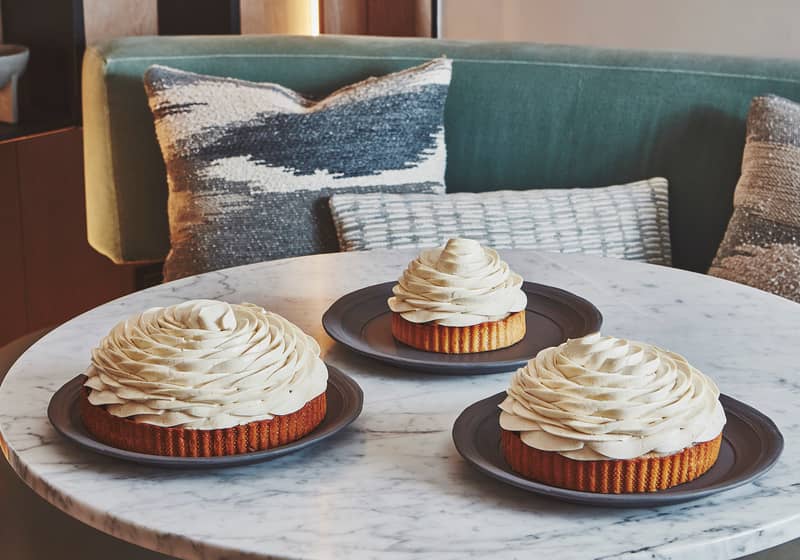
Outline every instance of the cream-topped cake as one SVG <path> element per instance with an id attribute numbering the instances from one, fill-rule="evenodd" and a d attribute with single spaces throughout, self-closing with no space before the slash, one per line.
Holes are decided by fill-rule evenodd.
<path id="1" fill-rule="evenodd" d="M 706 472 L 717 459 L 725 415 L 719 400 L 719 391 L 713 381 L 691 365 L 682 356 L 645 343 L 592 334 L 542 351 L 514 374 L 501 408 L 500 422 L 504 453 L 512 468 L 529 478 L 568 488 L 601 492 L 653 491 L 689 481 Z"/>
<path id="2" fill-rule="evenodd" d="M 501 259 L 496 251 L 470 239 L 456 238 L 449 240 L 445 246 L 424 250 L 407 266 L 387 303 L 393 313 L 392 332 L 398 340 L 420 349 L 448 353 L 480 352 L 510 346 L 523 338 L 525 333 L 525 310 L 527 297 L 521 288 L 523 280 Z"/>
<path id="3" fill-rule="evenodd" d="M 318 425 L 324 417 L 327 370 L 315 340 L 283 317 L 252 304 L 233 304 L 211 300 L 195 300 L 168 307 L 150 309 L 115 326 L 92 353 L 92 365 L 87 372 L 86 395 L 82 416 L 87 427 L 96 437 L 114 446 L 153 454 L 197 456 L 233 454 L 272 447 L 300 438 Z"/>

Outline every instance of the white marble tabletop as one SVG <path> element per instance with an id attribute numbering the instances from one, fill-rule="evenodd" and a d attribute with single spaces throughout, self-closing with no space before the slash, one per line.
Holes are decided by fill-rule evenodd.
<path id="1" fill-rule="evenodd" d="M 450 432 L 453 421 L 466 405 L 505 389 L 509 374 L 469 377 L 440 377 L 391 368 L 348 352 L 328 338 L 320 324 L 321 313 L 337 298 L 360 287 L 396 278 L 413 252 L 385 252 L 334 254 L 271 262 L 217 272 L 159 286 L 103 305 L 61 326 L 39 341 L 14 365 L 0 389 L 0 443 L 13 468 L 39 495 L 77 519 L 122 539 L 184 559 L 283 558 L 420 558 L 697 559 L 711 560 L 733 558 L 800 537 L 800 371 L 800 305 L 743 286 L 674 269 L 588 257 L 505 251 L 504 258 L 527 279 L 568 289 L 594 302 L 605 315 L 605 333 L 652 342 L 686 355 L 692 363 L 715 378 L 722 391 L 763 411 L 777 423 L 785 438 L 785 451 L 775 468 L 756 483 L 697 501 L 658 509 L 618 510 L 569 505 L 528 494 L 473 472 L 455 451 Z M 60 439 L 46 419 L 46 405 L 56 389 L 86 368 L 91 347 L 120 319 L 146 308 L 199 297 L 255 302 L 284 315 L 321 341 L 326 360 L 354 376 L 365 392 L 364 413 L 348 430 L 317 446 L 264 464 L 203 472 L 180 472 L 141 467 L 94 455 Z"/>

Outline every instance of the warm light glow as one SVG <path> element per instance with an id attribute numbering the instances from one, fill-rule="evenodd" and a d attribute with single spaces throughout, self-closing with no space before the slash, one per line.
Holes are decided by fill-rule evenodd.
<path id="1" fill-rule="evenodd" d="M 309 3 L 309 17 L 310 35 L 315 36 L 319 35 L 320 31 L 320 25 L 319 0 L 307 0 Z"/>

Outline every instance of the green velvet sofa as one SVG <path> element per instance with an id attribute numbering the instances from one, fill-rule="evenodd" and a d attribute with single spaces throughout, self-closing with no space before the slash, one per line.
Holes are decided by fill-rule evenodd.
<path id="1" fill-rule="evenodd" d="M 454 60 L 453 77 L 446 107 L 447 187 L 450 192 L 545 187 L 590 187 L 621 183 L 659 175 L 670 181 L 671 229 L 674 266 L 705 273 L 719 243 L 732 210 L 732 195 L 738 177 L 745 134 L 744 120 L 751 97 L 768 92 L 800 100 L 800 61 L 613 50 L 529 44 L 362 37 L 209 36 L 203 37 L 142 37 L 117 40 L 87 49 L 83 73 L 83 100 L 89 242 L 116 263 L 162 260 L 169 249 L 165 174 L 142 84 L 142 72 L 154 63 L 197 72 L 260 81 L 273 81 L 311 95 L 321 95 L 368 76 L 386 74 L 444 54 Z"/>

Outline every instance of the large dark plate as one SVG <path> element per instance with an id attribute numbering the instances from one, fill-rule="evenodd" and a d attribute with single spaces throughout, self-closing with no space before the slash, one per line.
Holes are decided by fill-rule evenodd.
<path id="1" fill-rule="evenodd" d="M 598 309 L 588 301 L 574 294 L 557 288 L 524 281 L 522 288 L 528 297 L 526 312 L 526 335 L 521 341 L 510 347 L 493 351 L 472 354 L 452 355 L 417 350 L 395 340 L 391 333 L 391 313 L 386 303 L 396 282 L 387 282 L 358 290 L 340 298 L 323 314 L 322 323 L 327 333 L 334 339 L 357 353 L 403 368 L 449 375 L 484 374 L 510 371 L 522 366 L 542 349 L 560 344 L 568 338 L 577 338 L 599 330 L 602 323 L 602 316 Z"/>
<path id="2" fill-rule="evenodd" d="M 506 462 L 500 448 L 499 405 L 507 394 L 503 392 L 475 403 L 463 411 L 454 424 L 453 439 L 460 454 L 476 469 L 494 478 L 527 491 L 570 502 L 600 506 L 625 507 L 655 507 L 697 499 L 751 482 L 766 473 L 776 462 L 783 449 L 783 438 L 775 424 L 767 417 L 753 408 L 724 394 L 720 398 L 727 417 L 718 460 L 710 470 L 693 481 L 655 493 L 605 494 L 578 491 L 560 488 L 528 480 L 515 473 Z"/>
<path id="3" fill-rule="evenodd" d="M 137 463 L 162 467 L 187 469 L 214 468 L 243 465 L 270 460 L 315 444 L 333 435 L 343 429 L 356 419 L 361 411 L 363 403 L 363 394 L 361 389 L 353 379 L 328 365 L 329 376 L 327 392 L 327 411 L 323 422 L 311 433 L 299 440 L 273 449 L 229 456 L 209 457 L 167 457 L 127 451 L 98 442 L 85 428 L 79 416 L 79 394 L 86 379 L 85 375 L 79 375 L 60 388 L 51 399 L 48 409 L 48 416 L 51 423 L 61 435 L 87 449 L 105 455 Z"/>

